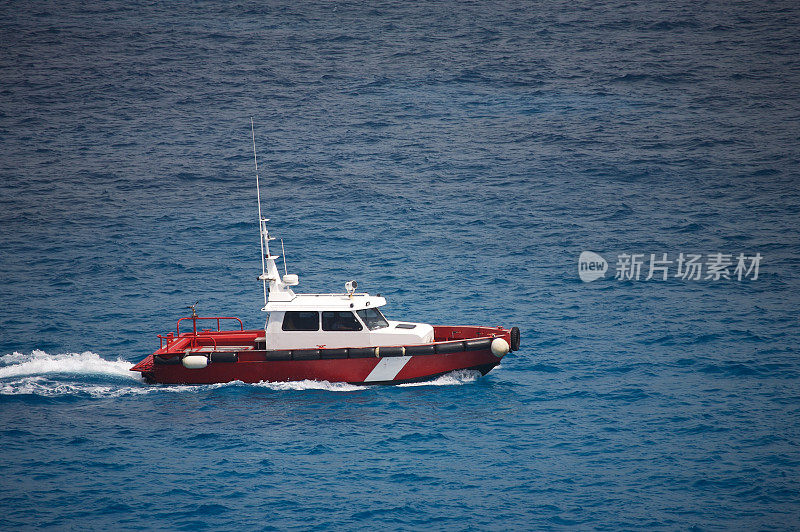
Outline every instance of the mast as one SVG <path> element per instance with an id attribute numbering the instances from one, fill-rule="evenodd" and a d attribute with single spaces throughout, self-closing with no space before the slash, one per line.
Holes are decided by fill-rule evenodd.
<path id="1" fill-rule="evenodd" d="M 257 160 L 255 139 L 253 118 L 251 116 L 251 129 L 253 145 L 257 193 L 260 240 L 261 253 L 262 273 L 258 278 L 262 281 L 264 298 L 264 304 L 266 305 L 268 301 L 267 278 L 268 278 L 266 269 L 265 254 L 266 221 L 262 215 L 259 178 Z M 269 254 L 268 241 L 266 242 L 266 254 Z"/>
<path id="2" fill-rule="evenodd" d="M 276 260 L 280 255 L 271 255 L 268 242 L 276 238 L 270 236 L 266 224 L 269 220 L 262 215 L 260 185 L 258 170 L 253 118 L 251 116 L 251 131 L 253 143 L 254 160 L 256 172 L 256 182 L 261 253 L 262 271 L 258 279 L 262 281 L 264 296 L 264 306 L 262 310 L 267 311 L 267 306 L 270 301 L 291 301 L 296 296 L 290 287 L 298 283 L 296 275 L 287 275 L 282 279 L 276 264 Z"/>

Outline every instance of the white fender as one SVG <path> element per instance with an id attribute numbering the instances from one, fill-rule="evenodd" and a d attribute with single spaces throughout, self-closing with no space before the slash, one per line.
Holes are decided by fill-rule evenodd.
<path id="1" fill-rule="evenodd" d="M 501 358 L 509 353 L 510 347 L 508 343 L 505 339 L 501 338 L 495 338 L 491 343 L 491 350 L 494 355 Z"/>
<path id="2" fill-rule="evenodd" d="M 188 369 L 202 369 L 208 366 L 208 357 L 201 355 L 188 355 L 183 357 L 182 362 L 183 366 Z"/>

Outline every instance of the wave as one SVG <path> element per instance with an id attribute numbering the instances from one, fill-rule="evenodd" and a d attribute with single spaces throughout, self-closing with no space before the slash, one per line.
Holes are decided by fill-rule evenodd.
<path id="1" fill-rule="evenodd" d="M 469 384 L 476 381 L 481 375 L 480 371 L 470 370 L 456 370 L 432 380 L 398 385 L 398 387 L 438 386 L 449 386 Z"/>
<path id="2" fill-rule="evenodd" d="M 304 380 L 302 381 L 272 382 L 264 381 L 250 385 L 237 381 L 234 383 L 227 383 L 227 385 L 254 386 L 279 391 L 323 390 L 333 392 L 350 392 L 367 390 L 370 386 L 362 386 L 339 382 L 320 381 L 310 380 Z"/>
<path id="3" fill-rule="evenodd" d="M 0 356 L 0 395 L 30 395 L 46 397 L 77 396 L 100 397 L 117 397 L 126 395 L 147 393 L 147 389 L 139 375 L 130 371 L 132 364 L 122 359 L 108 360 L 90 351 L 78 353 L 49 354 L 41 350 L 35 350 L 29 354 L 16 352 Z"/>
<path id="4" fill-rule="evenodd" d="M 111 398 L 142 395 L 152 393 L 194 393 L 223 388 L 252 387 L 278 391 L 296 391 L 317 390 L 331 392 L 357 392 L 381 387 L 334 382 L 309 380 L 282 382 L 263 382 L 248 384 L 241 381 L 206 385 L 147 385 L 138 373 L 129 371 L 133 364 L 122 359 L 108 360 L 90 351 L 79 353 L 49 354 L 41 350 L 34 350 L 31 354 L 14 353 L 0 356 L 0 396 L 31 395 L 45 397 L 79 396 L 95 398 Z M 476 371 L 461 370 L 452 372 L 429 381 L 399 385 L 399 387 L 440 386 L 462 385 L 474 382 L 481 374 Z"/>
<path id="5" fill-rule="evenodd" d="M 11 377 L 27 376 L 49 374 L 67 374 L 102 375 L 126 378 L 130 380 L 137 380 L 137 376 L 129 370 L 134 366 L 129 362 L 118 358 L 115 362 L 101 358 L 98 354 L 88 351 L 81 353 L 71 353 L 52 355 L 40 350 L 35 350 L 29 355 L 16 352 L 6 355 L 0 356 L 0 379 Z"/>
<path id="6" fill-rule="evenodd" d="M 7 382 L 0 381 L 0 396 L 24 396 L 29 395 L 45 397 L 86 396 L 94 398 L 111 398 L 132 395 L 143 395 L 150 391 L 143 383 L 139 386 L 122 386 L 110 384 L 95 384 L 88 382 L 64 382 L 43 377 L 27 377 Z"/>

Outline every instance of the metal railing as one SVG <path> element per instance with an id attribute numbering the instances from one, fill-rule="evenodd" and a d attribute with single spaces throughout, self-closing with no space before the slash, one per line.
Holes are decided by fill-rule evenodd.
<path id="1" fill-rule="evenodd" d="M 216 338 L 208 334 L 194 334 L 189 337 L 188 348 L 191 349 L 204 346 L 197 340 L 204 339 L 209 339 L 213 344 L 214 350 L 217 351 L 217 345 Z M 159 350 L 164 349 L 164 342 L 166 342 L 166 347 L 168 348 L 177 341 L 180 340 L 174 336 L 172 332 L 164 336 L 158 333 L 157 337 L 159 338 L 160 344 Z"/>
<path id="2" fill-rule="evenodd" d="M 208 339 L 212 340 L 213 344 L 213 350 L 216 351 L 217 349 L 217 344 L 215 338 L 209 335 L 196 335 L 191 337 L 190 346 L 189 344 L 189 349 L 193 349 L 197 347 L 202 347 L 204 346 L 197 341 L 200 339 Z"/>
<path id="3" fill-rule="evenodd" d="M 180 336 L 180 323 L 185 320 L 189 320 L 193 321 L 193 332 L 196 336 L 197 332 L 196 327 L 196 321 L 203 320 L 216 320 L 217 324 L 217 332 L 221 331 L 221 320 L 233 320 L 238 321 L 240 326 L 240 330 L 243 331 L 243 324 L 242 320 L 237 317 L 185 317 L 179 319 L 176 326 L 177 336 Z"/>

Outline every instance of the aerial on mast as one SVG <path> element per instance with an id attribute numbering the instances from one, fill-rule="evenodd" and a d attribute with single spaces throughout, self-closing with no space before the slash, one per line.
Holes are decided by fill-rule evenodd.
<path id="1" fill-rule="evenodd" d="M 270 300 L 275 301 L 290 301 L 296 296 L 289 286 L 297 285 L 297 276 L 287 274 L 282 280 L 275 261 L 279 256 L 270 254 L 269 241 L 276 239 L 270 235 L 265 223 L 270 220 L 262 215 L 260 187 L 255 139 L 253 118 L 251 116 L 251 128 L 256 176 L 256 181 L 261 254 L 262 272 L 258 279 L 262 281 L 264 296 L 264 311 Z M 284 257 L 284 268 L 286 271 L 285 259 Z"/>
<path id="2" fill-rule="evenodd" d="M 265 248 L 266 220 L 262 217 L 260 189 L 258 169 L 253 119 L 251 116 L 251 129 L 253 145 L 254 158 L 256 178 L 258 208 L 258 212 L 260 239 L 261 252 L 262 274 L 258 278 L 262 281 L 264 296 L 264 302 L 266 306 L 268 300 L 267 279 L 268 279 L 265 261 Z M 268 239 L 266 245 L 267 246 L 266 253 L 269 254 L 268 245 Z"/>

